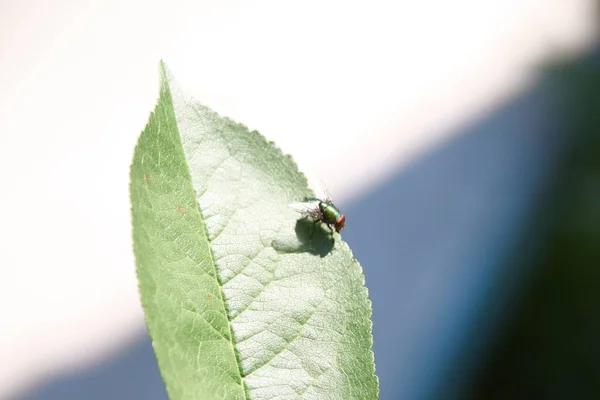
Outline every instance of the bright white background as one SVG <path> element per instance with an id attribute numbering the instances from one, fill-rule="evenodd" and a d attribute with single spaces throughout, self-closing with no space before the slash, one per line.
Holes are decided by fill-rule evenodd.
<path id="1" fill-rule="evenodd" d="M 128 172 L 135 141 L 154 105 L 158 90 L 158 59 L 164 59 L 187 91 L 215 110 L 260 131 L 297 159 L 301 166 L 319 175 L 342 202 L 353 198 L 431 148 L 456 128 L 470 121 L 529 85 L 548 56 L 578 54 L 595 38 L 593 0 L 478 0 L 399 2 L 308 1 L 300 2 L 264 1 L 41 1 L 5 0 L 0 3 L 0 336 L 0 399 L 65 369 L 74 369 L 102 359 L 143 330 L 143 317 L 138 300 L 130 238 Z M 326 136 L 337 144 L 336 151 L 324 152 L 316 145 Z"/>

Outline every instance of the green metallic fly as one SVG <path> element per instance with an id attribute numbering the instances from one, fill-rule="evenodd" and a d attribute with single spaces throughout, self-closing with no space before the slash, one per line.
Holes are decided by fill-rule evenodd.
<path id="1" fill-rule="evenodd" d="M 323 199 L 319 198 L 307 198 L 304 202 L 288 204 L 290 207 L 306 217 L 313 218 L 317 222 L 321 222 L 326 224 L 330 227 L 334 228 L 339 233 L 345 226 L 345 216 L 333 203 L 331 196 L 327 190 L 323 189 L 324 194 Z"/>

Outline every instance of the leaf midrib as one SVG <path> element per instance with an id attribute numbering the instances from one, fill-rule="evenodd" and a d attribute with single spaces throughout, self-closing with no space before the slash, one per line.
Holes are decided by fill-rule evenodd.
<path id="1" fill-rule="evenodd" d="M 202 224 L 201 234 L 208 245 L 210 261 L 216 281 L 219 287 L 220 301 L 223 307 L 227 322 L 227 328 L 229 336 L 229 342 L 234 355 L 238 371 L 239 383 L 243 391 L 245 400 L 250 400 L 249 394 L 245 383 L 240 356 L 235 341 L 235 337 L 233 333 L 231 316 L 227 302 L 226 302 L 221 278 L 214 254 L 206 222 L 203 211 L 195 196 L 195 201 Z M 174 105 L 167 71 L 165 65 L 161 61 L 161 69 L 162 79 L 166 86 L 170 104 Z M 174 124 L 179 139 L 178 143 L 185 158 L 186 153 L 182 143 L 178 123 Z M 189 183 L 193 188 L 191 172 L 186 157 L 185 159 L 185 166 Z M 222 333 L 215 329 L 211 323 L 207 324 L 222 337 Z M 192 262 L 196 261 L 188 255 L 184 249 L 184 253 L 189 257 Z M 177 118 L 175 107 L 173 107 L 173 115 Z"/>

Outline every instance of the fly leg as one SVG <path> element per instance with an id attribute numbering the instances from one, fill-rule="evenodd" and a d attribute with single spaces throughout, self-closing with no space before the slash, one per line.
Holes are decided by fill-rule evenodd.
<path id="1" fill-rule="evenodd" d="M 317 222 L 318 223 L 323 223 L 324 219 L 324 216 L 320 208 L 316 211 L 316 212 L 314 216 L 314 222 L 312 225 L 312 227 L 311 232 L 309 236 L 309 240 L 313 238 L 312 237 L 316 229 Z"/>
<path id="2" fill-rule="evenodd" d="M 328 224 L 321 220 L 314 220 L 312 225 L 311 226 L 311 230 L 309 236 L 309 240 L 313 238 L 312 237 L 316 229 L 317 224 L 323 224 L 329 228 L 331 235 L 335 234 L 334 233 L 334 230 L 332 226 L 329 224 Z"/>
<path id="3" fill-rule="evenodd" d="M 309 240 L 311 240 L 314 233 L 315 232 L 317 223 L 322 222 L 319 220 L 313 220 L 313 224 L 312 222 L 309 236 Z"/>

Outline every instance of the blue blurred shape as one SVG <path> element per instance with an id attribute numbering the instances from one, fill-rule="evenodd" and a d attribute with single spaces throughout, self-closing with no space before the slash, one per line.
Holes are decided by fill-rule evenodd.
<path id="1" fill-rule="evenodd" d="M 562 154 L 561 137 L 557 131 L 558 103 L 544 88 L 539 87 L 511 101 L 479 122 L 461 132 L 352 204 L 342 206 L 347 215 L 348 227 L 343 233 L 364 269 L 374 311 L 374 350 L 382 400 L 393 399 L 420 400 L 457 397 L 458 393 L 438 393 L 443 388 L 461 385 L 445 382 L 449 377 L 466 379 L 492 335 L 493 327 L 501 317 L 497 310 L 514 295 L 515 288 L 503 286 L 503 269 L 519 243 L 530 216 L 544 191 Z"/>
<path id="2" fill-rule="evenodd" d="M 135 399 L 154 400 L 168 400 L 163 382 L 160 376 L 150 339 L 145 332 L 141 332 L 137 341 L 122 349 L 115 355 L 99 365 L 91 365 L 84 369 L 59 376 L 14 399 L 39 400 L 77 400 L 81 399 L 96 400 L 131 400 Z"/>

